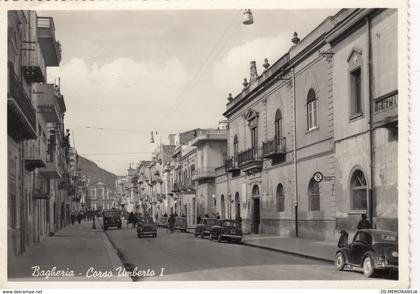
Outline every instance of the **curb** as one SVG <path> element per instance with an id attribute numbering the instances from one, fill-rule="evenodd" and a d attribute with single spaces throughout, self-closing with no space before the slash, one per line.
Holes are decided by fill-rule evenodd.
<path id="1" fill-rule="evenodd" d="M 256 244 L 248 243 L 242 241 L 241 245 L 242 244 L 246 246 L 264 249 L 267 250 L 278 252 L 285 254 L 297 256 L 305 258 L 319 261 L 331 264 L 334 264 L 334 260 L 315 256 L 302 253 L 294 252 L 289 250 L 281 249 L 273 247 Z"/>

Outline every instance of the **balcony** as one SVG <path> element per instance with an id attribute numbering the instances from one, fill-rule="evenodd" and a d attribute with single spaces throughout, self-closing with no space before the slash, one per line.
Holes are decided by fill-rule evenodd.
<path id="1" fill-rule="evenodd" d="M 240 170 L 240 168 L 238 166 L 238 161 L 233 158 L 229 158 L 225 160 L 225 171 L 230 172 L 232 172 Z"/>
<path id="2" fill-rule="evenodd" d="M 40 44 L 43 54 L 45 58 L 45 64 L 48 66 L 59 66 L 61 59 L 61 47 L 60 42 L 56 41 L 55 34 L 55 28 L 53 18 L 49 17 L 37 17 L 37 33 Z"/>
<path id="3" fill-rule="evenodd" d="M 59 162 L 60 158 L 55 150 L 54 149 L 52 156 L 50 155 L 47 159 L 46 166 L 45 168 L 41 168 L 39 172 L 44 176 L 51 178 L 62 178 L 63 176 L 63 164 Z"/>
<path id="4" fill-rule="evenodd" d="M 56 85 L 50 84 L 40 84 L 36 86 L 36 94 L 39 95 L 38 100 L 38 112 L 42 114 L 46 122 L 61 123 L 62 117 L 66 110 L 64 99 L 60 92 L 60 89 Z"/>
<path id="5" fill-rule="evenodd" d="M 44 177 L 39 174 L 38 174 L 34 176 L 34 185 L 33 192 L 32 194 L 34 199 L 49 199 L 50 196 L 49 193 L 48 185 L 49 183 L 48 179 Z"/>
<path id="6" fill-rule="evenodd" d="M 211 129 L 205 129 L 203 130 L 197 130 L 194 139 L 192 139 L 190 144 L 193 146 L 197 146 L 207 141 L 227 141 L 227 130 Z"/>
<path id="7" fill-rule="evenodd" d="M 263 157 L 266 158 L 273 158 L 287 154 L 286 153 L 286 139 L 287 138 L 283 137 L 278 141 L 280 142 L 276 142 L 276 138 L 274 138 L 265 142 L 263 142 Z"/>
<path id="8" fill-rule="evenodd" d="M 27 94 L 21 82 L 17 77 L 12 67 L 9 65 L 9 84 L 7 96 L 8 112 L 8 134 L 16 141 L 31 139 L 37 138 L 36 127 L 36 112 L 31 100 Z"/>
<path id="9" fill-rule="evenodd" d="M 30 153 L 25 156 L 25 169 L 28 171 L 32 171 L 37 168 L 41 168 L 46 167 L 46 160 L 47 162 L 46 153 L 46 144 L 40 140 L 42 139 L 38 137 L 35 143 L 29 151 L 29 152 Z"/>
<path id="10" fill-rule="evenodd" d="M 262 150 L 259 148 L 251 148 L 238 154 L 238 165 L 241 170 L 248 174 L 251 174 L 262 171 L 263 163 Z"/>
<path id="11" fill-rule="evenodd" d="M 209 167 L 204 167 L 206 168 L 201 168 L 193 171 L 192 174 L 192 179 L 193 181 L 207 179 L 215 178 L 216 175 L 215 168 Z"/>
<path id="12" fill-rule="evenodd" d="M 373 127 L 386 127 L 390 125 L 396 124 L 398 120 L 398 92 L 397 90 L 377 98 L 374 101 Z"/>
<path id="13" fill-rule="evenodd" d="M 25 78 L 28 82 L 36 82 L 34 83 L 44 82 L 46 79 L 46 69 L 43 56 L 38 42 L 32 41 L 23 41 L 22 48 L 22 64 L 23 74 Z"/>

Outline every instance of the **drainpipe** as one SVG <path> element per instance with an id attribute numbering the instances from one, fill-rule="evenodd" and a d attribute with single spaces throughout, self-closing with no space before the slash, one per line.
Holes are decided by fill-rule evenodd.
<path id="1" fill-rule="evenodd" d="M 372 93 L 372 80 L 371 76 L 372 70 L 372 54 L 371 21 L 369 16 L 366 17 L 367 32 L 368 52 L 368 57 L 367 55 L 368 61 L 368 131 L 369 137 L 368 135 L 369 143 L 368 141 L 369 155 L 369 161 L 370 185 L 368 191 L 368 217 L 370 222 L 373 228 L 373 180 L 373 151 L 372 144 L 373 140 L 372 127 L 372 106 L 371 106 L 373 94 Z"/>
<path id="2" fill-rule="evenodd" d="M 296 144 L 297 144 L 296 136 L 297 132 L 296 131 L 296 97 L 295 76 L 295 70 L 296 69 L 292 68 L 292 72 L 293 92 L 293 117 L 294 121 L 293 125 L 294 137 L 293 143 L 294 147 L 293 152 L 294 176 L 295 180 L 295 201 L 294 205 L 295 223 L 295 234 L 297 238 L 299 237 L 298 224 L 298 193 L 297 172 L 297 148 Z"/>

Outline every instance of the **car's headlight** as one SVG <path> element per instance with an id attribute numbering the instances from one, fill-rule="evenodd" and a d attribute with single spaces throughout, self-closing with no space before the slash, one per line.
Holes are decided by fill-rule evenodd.
<path id="1" fill-rule="evenodd" d="M 394 252 L 393 250 L 391 254 L 394 258 L 398 258 L 398 252 L 394 250 Z"/>

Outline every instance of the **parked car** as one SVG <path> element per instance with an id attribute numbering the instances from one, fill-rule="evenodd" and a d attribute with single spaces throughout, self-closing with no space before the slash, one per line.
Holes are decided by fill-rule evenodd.
<path id="1" fill-rule="evenodd" d="M 165 217 L 163 216 L 159 218 L 157 222 L 157 225 L 160 227 L 164 227 L 164 228 L 168 227 L 168 217 Z"/>
<path id="2" fill-rule="evenodd" d="M 110 227 L 116 227 L 119 229 L 121 229 L 121 220 L 119 211 L 114 209 L 115 210 L 104 210 L 103 213 L 103 229 L 106 230 Z"/>
<path id="3" fill-rule="evenodd" d="M 224 241 L 222 240 L 228 240 L 226 241 L 240 243 L 242 239 L 242 232 L 241 225 L 238 221 L 230 219 L 224 219 L 222 220 L 220 219 L 216 221 L 215 225 L 211 227 L 209 236 L 210 242 L 214 239 L 216 239 L 220 242 Z"/>
<path id="4" fill-rule="evenodd" d="M 203 239 L 205 236 L 210 234 L 210 230 L 213 225 L 215 225 L 215 224 L 217 220 L 214 218 L 202 218 L 199 224 L 198 223 L 195 229 L 195 237 L 199 236 L 200 235 Z"/>
<path id="5" fill-rule="evenodd" d="M 371 277 L 375 271 L 394 271 L 398 272 L 398 237 L 397 233 L 389 231 L 370 229 L 366 229 L 357 231 L 351 244 L 348 245 L 337 250 L 335 260 L 335 265 L 338 270 L 343 270 L 346 266 L 362 268 L 363 272 L 366 277 Z"/>
<path id="6" fill-rule="evenodd" d="M 154 237 L 157 237 L 157 226 L 152 217 L 140 217 L 137 222 L 137 234 L 138 238 L 142 238 L 140 237 L 147 235 Z"/>
<path id="7" fill-rule="evenodd" d="M 174 229 L 177 230 L 184 232 L 186 232 L 187 228 L 187 221 L 186 217 L 175 217 L 175 220 Z"/>

